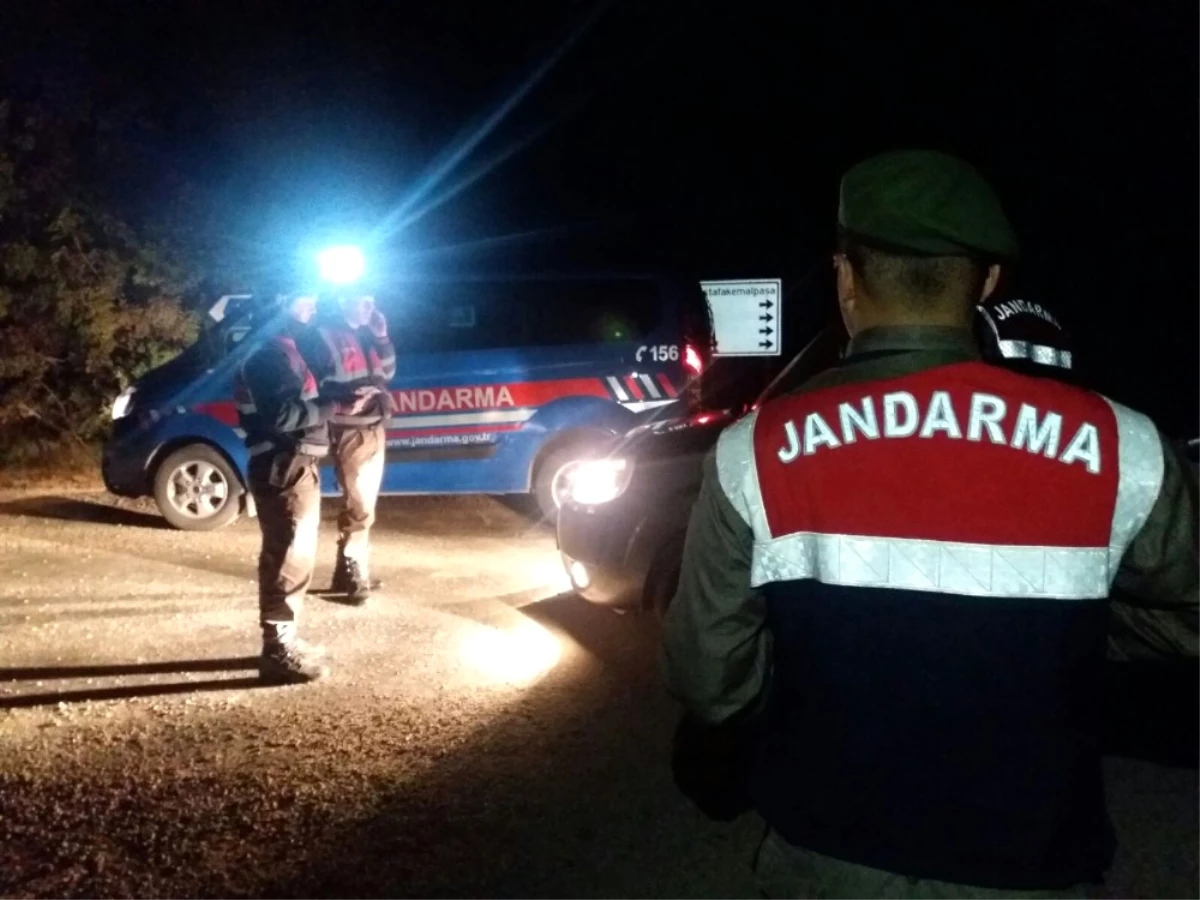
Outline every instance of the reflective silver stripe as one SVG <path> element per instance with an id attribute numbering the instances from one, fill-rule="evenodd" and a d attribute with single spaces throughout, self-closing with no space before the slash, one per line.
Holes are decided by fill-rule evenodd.
<path id="1" fill-rule="evenodd" d="M 649 399 L 660 399 L 662 396 L 662 392 L 649 375 L 642 374 L 638 376 L 648 393 Z"/>
<path id="2" fill-rule="evenodd" d="M 607 382 L 616 395 L 619 401 L 627 401 L 631 399 L 628 393 L 617 378 L 612 376 L 607 376 Z"/>
<path id="3" fill-rule="evenodd" d="M 901 589 L 969 596 L 1018 597 L 1070 600 L 1102 599 L 1108 596 L 1110 580 L 1108 548 L 1086 548 L 988 545 L 898 538 L 800 533 L 771 540 L 756 541 L 753 551 L 751 585 L 812 578 L 824 584 L 885 589 Z"/>
<path id="4" fill-rule="evenodd" d="M 269 441 L 264 441 L 250 446 L 248 449 L 248 456 L 253 457 L 269 451 L 273 448 L 274 444 Z"/>
<path id="5" fill-rule="evenodd" d="M 716 450 L 716 466 L 719 483 L 726 496 L 743 519 L 753 530 L 756 541 L 769 540 L 770 536 L 765 510 L 761 496 L 754 449 L 754 431 L 758 413 L 754 411 L 724 430 L 719 437 Z"/>
<path id="6" fill-rule="evenodd" d="M 236 406 L 237 411 L 242 414 L 251 415 L 257 412 L 256 406 L 252 403 L 238 403 Z"/>
<path id="7" fill-rule="evenodd" d="M 1116 419 L 1118 434 L 1118 464 L 1119 480 L 1109 545 L 1111 573 L 1114 577 L 1127 547 L 1140 531 L 1151 511 L 1161 491 L 1164 474 L 1163 446 L 1157 429 L 1149 418 L 1120 404 L 1105 398 L 1113 410 Z"/>
<path id="8" fill-rule="evenodd" d="M 377 362 L 371 365 L 372 374 L 376 377 L 382 378 L 386 377 L 386 371 L 389 367 L 394 368 L 396 360 L 396 356 L 394 351 L 389 353 L 385 356 L 380 356 L 376 350 Z"/>
<path id="9" fill-rule="evenodd" d="M 1041 365 L 1052 366 L 1065 369 L 1071 369 L 1073 362 L 1072 352 L 1066 350 L 1062 350 L 1050 346 L 1015 340 L 1000 340 L 998 344 L 1001 354 L 1008 359 L 1025 359 Z"/>
<path id="10" fill-rule="evenodd" d="M 536 409 L 493 410 L 435 415 L 413 416 L 409 415 L 393 417 L 389 423 L 390 427 L 400 429 L 518 423 L 527 421 L 535 415 Z"/>

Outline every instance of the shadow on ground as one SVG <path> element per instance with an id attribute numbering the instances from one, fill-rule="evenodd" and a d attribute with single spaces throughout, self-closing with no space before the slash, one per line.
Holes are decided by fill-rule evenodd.
<path id="1" fill-rule="evenodd" d="M 174 674 L 248 671 L 257 672 L 258 657 L 227 658 L 109 665 L 8 668 L 0 668 L 0 683 L 10 682 L 118 678 Z M 179 682 L 112 686 L 29 694 L 0 696 L 0 709 L 27 708 L 90 701 L 98 701 L 252 688 L 262 686 L 256 675 L 254 677 L 226 678 Z"/>
<path id="2" fill-rule="evenodd" d="M 49 495 L 24 498 L 0 503 L 0 513 L 11 515 L 27 516 L 57 520 L 94 523 L 165 530 L 169 528 L 165 520 L 159 515 L 122 508 L 103 502 Z"/>

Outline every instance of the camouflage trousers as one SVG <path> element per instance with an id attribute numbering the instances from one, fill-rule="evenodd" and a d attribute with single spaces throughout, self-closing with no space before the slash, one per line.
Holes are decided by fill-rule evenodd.
<path id="1" fill-rule="evenodd" d="M 258 567 L 260 620 L 266 636 L 287 639 L 294 634 L 305 594 L 312 580 L 320 519 L 320 490 L 316 458 L 286 451 L 265 454 L 252 458 L 249 469 L 249 484 L 256 506 L 262 541 Z"/>
<path id="2" fill-rule="evenodd" d="M 334 459 L 339 483 L 343 491 L 343 508 L 338 518 L 339 548 L 346 558 L 355 562 L 366 572 L 369 559 L 369 532 L 375 520 L 376 505 L 380 490 L 385 461 L 386 439 L 383 423 L 366 428 L 352 427 L 335 427 L 332 434 Z"/>
<path id="3" fill-rule="evenodd" d="M 1007 890 L 961 885 L 926 879 L 911 878 L 893 873 L 828 857 L 790 844 L 771 829 L 760 847 L 755 865 L 755 871 L 761 892 L 768 898 L 906 898 L 977 898 L 990 900 L 1004 898 L 1080 898 L 1088 896 L 1086 885 L 1060 890 Z"/>

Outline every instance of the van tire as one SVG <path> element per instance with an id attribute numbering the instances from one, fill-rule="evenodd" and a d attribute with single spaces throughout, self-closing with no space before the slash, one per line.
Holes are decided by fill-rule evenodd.
<path id="1" fill-rule="evenodd" d="M 243 488 L 237 472 L 224 455 L 210 445 L 198 443 L 179 448 L 165 457 L 157 467 L 154 478 L 154 499 L 162 515 L 173 528 L 186 531 L 209 531 L 219 529 L 233 522 L 239 515 Z"/>
<path id="2" fill-rule="evenodd" d="M 552 450 L 539 460 L 535 472 L 532 494 L 540 514 L 544 520 L 551 524 L 556 524 L 559 510 L 559 504 L 555 494 L 561 489 L 559 479 L 564 468 L 569 464 L 583 458 L 586 452 L 580 444 L 570 444 Z"/>

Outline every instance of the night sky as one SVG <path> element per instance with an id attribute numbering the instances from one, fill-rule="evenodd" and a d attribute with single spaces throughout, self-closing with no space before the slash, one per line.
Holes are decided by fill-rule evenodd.
<path id="1" fill-rule="evenodd" d="M 156 126 L 149 149 L 158 169 L 128 190 L 130 206 L 155 204 L 159 174 L 172 172 L 196 185 L 205 203 L 198 225 L 235 250 L 273 257 L 339 232 L 371 235 L 380 251 L 415 267 L 484 268 L 515 260 L 555 269 L 574 262 L 620 270 L 656 266 L 697 277 L 783 277 L 794 309 L 833 311 L 828 265 L 840 172 L 867 154 L 903 146 L 935 147 L 964 155 L 994 182 L 1022 238 L 1025 257 L 1014 290 L 1051 306 L 1073 333 L 1092 385 L 1155 416 L 1169 434 L 1198 431 L 1197 7 L 1193 1 L 1133 0 L 1068 3 L 668 3 L 658 0 L 405 3 L 162 0 L 82 3 L 7 1 L 0 16 L 8 90 L 46 83 L 87 85 L 99 104 L 132 104 Z"/>

